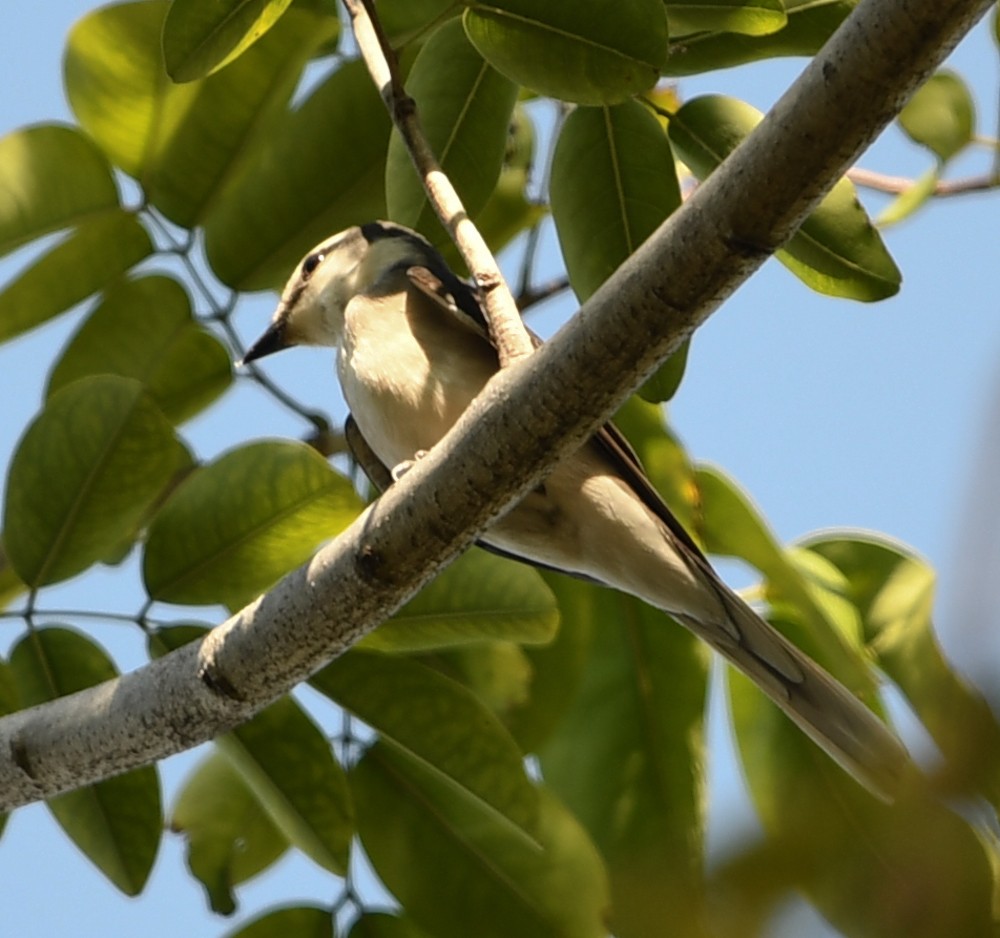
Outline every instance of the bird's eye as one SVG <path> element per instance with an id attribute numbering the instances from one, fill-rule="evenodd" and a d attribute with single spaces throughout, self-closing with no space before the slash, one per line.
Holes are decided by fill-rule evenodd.
<path id="1" fill-rule="evenodd" d="M 302 264 L 302 276 L 308 278 L 321 262 L 324 258 L 324 254 L 317 252 L 306 257 Z"/>

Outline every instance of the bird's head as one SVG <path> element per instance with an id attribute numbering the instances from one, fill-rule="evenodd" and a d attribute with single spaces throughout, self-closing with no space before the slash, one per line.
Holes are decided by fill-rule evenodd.
<path id="1" fill-rule="evenodd" d="M 344 310 L 351 299 L 359 293 L 377 293 L 382 282 L 395 272 L 409 267 L 433 263 L 440 256 L 425 239 L 408 228 L 388 222 L 373 222 L 350 228 L 326 239 L 308 252 L 295 269 L 287 283 L 269 327 L 247 351 L 239 363 L 244 364 L 289 347 L 300 344 L 338 347 L 343 332 Z"/>

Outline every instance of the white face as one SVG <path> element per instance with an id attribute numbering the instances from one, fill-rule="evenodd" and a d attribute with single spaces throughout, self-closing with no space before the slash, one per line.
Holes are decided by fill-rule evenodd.
<path id="1" fill-rule="evenodd" d="M 273 321 L 283 323 L 286 344 L 338 346 L 342 334 L 344 306 L 357 291 L 356 276 L 360 263 L 369 249 L 369 244 L 357 226 L 326 239 L 310 251 L 292 274 L 285 288 Z"/>

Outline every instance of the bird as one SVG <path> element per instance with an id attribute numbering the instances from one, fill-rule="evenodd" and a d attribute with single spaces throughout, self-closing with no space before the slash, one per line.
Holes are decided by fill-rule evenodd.
<path id="1" fill-rule="evenodd" d="M 649 481 L 634 451 L 614 424 L 609 422 L 482 535 L 482 547 L 539 567 L 560 571 L 626 592 L 669 614 L 745 674 L 821 748 L 877 797 L 891 801 L 910 765 L 904 745 L 866 705 L 761 617 L 725 583 Z M 371 452 L 396 477 L 442 438 L 500 367 L 477 288 L 455 274 L 428 240 L 408 227 L 378 220 L 334 234 L 309 251 L 290 276 L 269 326 L 244 354 L 242 365 L 298 344 L 336 348 L 336 371 L 352 418 Z"/>

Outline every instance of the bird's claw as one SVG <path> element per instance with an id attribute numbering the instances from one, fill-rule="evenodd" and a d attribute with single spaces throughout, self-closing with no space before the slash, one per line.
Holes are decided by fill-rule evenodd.
<path id="1" fill-rule="evenodd" d="M 393 467 L 390 473 L 394 482 L 399 480 L 404 475 L 415 465 L 417 461 L 427 456 L 427 450 L 418 450 L 415 454 L 413 460 L 405 460 Z"/>

